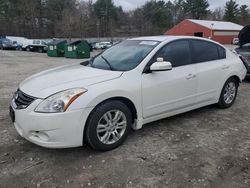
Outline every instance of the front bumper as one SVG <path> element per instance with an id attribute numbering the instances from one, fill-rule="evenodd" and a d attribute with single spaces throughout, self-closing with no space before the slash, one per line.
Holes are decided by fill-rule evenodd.
<path id="1" fill-rule="evenodd" d="M 33 111 L 42 100 L 38 99 L 31 103 L 26 109 L 18 110 L 14 109 L 15 115 L 15 120 L 14 125 L 19 135 L 31 142 L 44 147 L 51 148 L 62 148 L 75 147 L 82 146 L 83 140 L 83 136 L 84 128 L 87 118 L 89 114 L 92 110 L 92 108 L 81 109 L 77 110 L 60 113 L 38 113 Z"/>

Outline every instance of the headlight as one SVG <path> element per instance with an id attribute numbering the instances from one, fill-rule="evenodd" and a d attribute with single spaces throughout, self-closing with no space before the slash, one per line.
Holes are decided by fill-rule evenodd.
<path id="1" fill-rule="evenodd" d="M 81 95 L 86 92 L 87 92 L 87 90 L 82 88 L 77 88 L 75 89 L 71 89 L 60 92 L 53 95 L 47 98 L 36 107 L 35 112 L 50 113 L 52 113 L 65 112 L 72 102 L 78 98 Z"/>

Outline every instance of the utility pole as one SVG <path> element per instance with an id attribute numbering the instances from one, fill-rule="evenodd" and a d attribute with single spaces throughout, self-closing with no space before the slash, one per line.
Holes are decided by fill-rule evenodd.
<path id="1" fill-rule="evenodd" d="M 98 19 L 96 24 L 97 28 L 97 34 L 98 40 L 100 43 L 100 19 Z"/>
<path id="2" fill-rule="evenodd" d="M 213 35 L 213 29 L 214 23 L 212 23 L 210 29 L 210 37 L 209 37 L 212 41 Z"/>

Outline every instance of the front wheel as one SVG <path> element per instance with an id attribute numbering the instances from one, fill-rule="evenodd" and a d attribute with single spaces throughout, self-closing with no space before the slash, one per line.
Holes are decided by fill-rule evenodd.
<path id="1" fill-rule="evenodd" d="M 106 151 L 111 150 L 121 145 L 125 140 L 131 128 L 132 120 L 132 116 L 130 111 L 128 107 L 123 103 L 119 101 L 109 101 L 97 106 L 91 114 L 86 125 L 85 136 L 86 140 L 93 149 L 101 151 Z"/>
<path id="2" fill-rule="evenodd" d="M 222 108 L 228 108 L 232 106 L 235 101 L 237 95 L 238 89 L 238 85 L 239 85 L 238 81 L 234 78 L 232 77 L 228 79 L 224 85 L 222 90 L 218 104 L 219 107 Z"/>

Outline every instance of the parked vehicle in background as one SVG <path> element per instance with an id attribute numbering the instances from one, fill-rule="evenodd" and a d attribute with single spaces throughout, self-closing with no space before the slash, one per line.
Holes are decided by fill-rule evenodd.
<path id="1" fill-rule="evenodd" d="M 247 43 L 240 47 L 235 49 L 236 52 L 238 52 L 236 53 L 240 55 L 240 57 L 245 64 L 247 69 L 247 73 L 249 77 L 250 75 L 250 43 Z"/>
<path id="2" fill-rule="evenodd" d="M 248 76 L 250 75 L 250 25 L 246 25 L 239 33 L 239 37 L 238 35 L 239 41 L 239 47 L 235 49 L 236 53 L 237 53 L 241 56 L 240 57 L 245 64 L 246 68 L 247 68 Z"/>
<path id="3" fill-rule="evenodd" d="M 26 51 L 27 46 L 32 45 L 33 42 L 34 41 L 25 37 L 9 36 L 7 36 L 5 37 L 11 40 L 16 42 L 16 48 L 18 48 L 20 50 L 24 50 Z"/>
<path id="4" fill-rule="evenodd" d="M 239 57 L 221 45 L 210 40 L 193 37 L 169 36 L 157 36 L 155 37 L 143 37 L 126 40 L 106 50 L 102 53 L 91 59 L 82 63 L 51 69 L 32 76 L 21 83 L 13 98 L 10 108 L 10 115 L 17 131 L 21 136 L 34 143 L 45 147 L 54 148 L 73 147 L 82 146 L 85 141 L 94 149 L 104 151 L 114 149 L 124 142 L 131 129 L 140 129 L 144 124 L 212 104 L 216 104 L 221 108 L 230 108 L 236 99 L 239 84 L 245 78 L 246 69 Z"/>
<path id="5" fill-rule="evenodd" d="M 97 49 L 106 49 L 112 46 L 111 42 L 98 42 L 100 43 L 95 43 L 94 48 Z"/>
<path id="6" fill-rule="evenodd" d="M 5 38 L 1 38 L 0 41 L 0 49 L 5 50 L 15 50 L 16 48 L 16 47 L 13 42 L 14 41 L 12 41 L 9 39 Z"/>
<path id="7" fill-rule="evenodd" d="M 17 42 L 18 41 L 13 41 L 13 43 L 15 46 L 16 50 L 22 50 L 22 44 Z"/>
<path id="8" fill-rule="evenodd" d="M 25 51 L 30 51 L 29 45 L 30 47 L 33 43 L 33 40 L 29 39 L 27 39 L 23 41 L 22 46 L 22 50 Z"/>
<path id="9" fill-rule="evenodd" d="M 30 44 L 26 46 L 25 47 L 26 51 L 31 51 L 36 52 L 43 53 L 47 52 L 48 44 L 46 40 L 44 40 L 34 39 L 33 41 L 32 39 L 32 44 Z"/>
<path id="10" fill-rule="evenodd" d="M 233 38 L 232 44 L 237 45 L 239 44 L 239 38 Z"/>
<path id="11" fill-rule="evenodd" d="M 16 45 L 19 50 L 21 45 L 22 50 L 27 51 L 29 51 L 40 52 L 40 53 L 48 51 L 47 50 L 47 44 L 53 40 L 45 39 L 46 40 L 37 39 L 30 39 L 23 37 L 9 36 L 7 36 L 5 37 L 11 40 L 16 42 Z"/>

